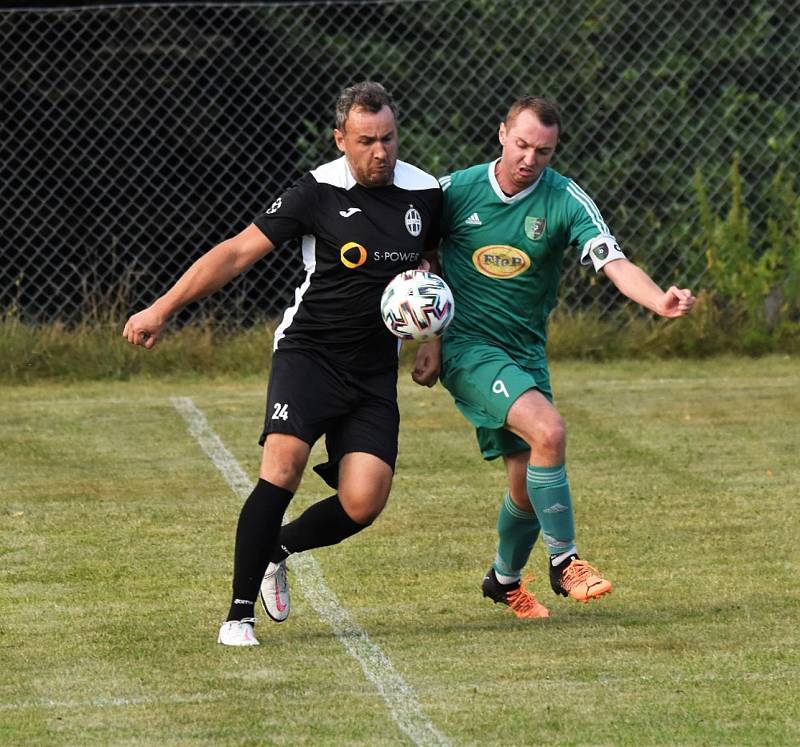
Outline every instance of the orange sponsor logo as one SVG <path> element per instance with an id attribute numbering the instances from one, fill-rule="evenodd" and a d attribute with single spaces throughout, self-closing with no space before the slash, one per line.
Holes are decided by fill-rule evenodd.
<path id="1" fill-rule="evenodd" d="M 472 260 L 474 265 L 479 272 L 488 277 L 506 279 L 515 277 L 526 271 L 531 265 L 530 257 L 523 251 L 515 247 L 507 245 L 489 245 L 478 249 L 473 253 Z"/>
<path id="2" fill-rule="evenodd" d="M 340 258 L 342 263 L 347 267 L 351 269 L 356 268 L 364 264 L 367 259 L 367 250 L 361 245 L 355 242 L 348 242 L 341 247 L 340 252 Z"/>

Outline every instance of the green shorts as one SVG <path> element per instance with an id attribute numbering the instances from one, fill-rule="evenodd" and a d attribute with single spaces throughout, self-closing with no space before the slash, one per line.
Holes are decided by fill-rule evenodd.
<path id="1" fill-rule="evenodd" d="M 444 344 L 441 381 L 455 399 L 456 406 L 475 427 L 479 447 L 484 458 L 489 459 L 530 449 L 526 442 L 504 427 L 511 406 L 521 394 L 532 389 L 538 390 L 551 402 L 552 396 L 547 359 L 523 366 L 501 348 L 489 344 L 473 343 L 467 345 L 449 346 Z"/>

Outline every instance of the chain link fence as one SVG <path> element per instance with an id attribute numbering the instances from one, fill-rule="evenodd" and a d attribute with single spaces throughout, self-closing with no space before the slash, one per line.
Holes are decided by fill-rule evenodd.
<path id="1" fill-rule="evenodd" d="M 439 175 L 498 155 L 497 126 L 513 97 L 529 93 L 550 95 L 562 104 L 565 128 L 555 168 L 573 177 L 595 199 L 624 250 L 663 284 L 702 286 L 706 258 L 695 240 L 699 222 L 693 178 L 699 170 L 708 185 L 710 201 L 724 211 L 731 158 L 738 152 L 754 221 L 767 214 L 763 188 L 780 167 L 799 173 L 800 6 L 795 1 L 643 3 L 595 0 L 548 4 L 502 0 L 398 0 L 394 2 L 343 2 L 155 4 L 0 10 L 0 313 L 33 322 L 119 320 L 161 294 L 204 250 L 245 227 L 280 191 L 304 171 L 337 155 L 332 143 L 333 104 L 342 87 L 361 79 L 381 80 L 394 94 L 400 107 L 401 157 Z M 213 297 L 182 312 L 182 322 L 201 315 L 240 327 L 276 317 L 290 299 L 303 271 L 297 245 L 285 245 Z M 618 302 L 617 293 L 569 257 L 560 301 L 563 309 L 606 312 Z"/>

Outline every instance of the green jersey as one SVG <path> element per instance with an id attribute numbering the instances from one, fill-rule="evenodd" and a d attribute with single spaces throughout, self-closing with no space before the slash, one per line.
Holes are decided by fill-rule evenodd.
<path id="1" fill-rule="evenodd" d="M 623 256 L 595 204 L 577 184 L 547 167 L 531 187 L 511 197 L 504 194 L 497 183 L 493 162 L 472 167 L 441 178 L 444 204 L 441 255 L 443 275 L 453 291 L 455 302 L 455 317 L 444 338 L 445 356 L 457 346 L 484 343 L 499 345 L 523 365 L 544 359 L 548 316 L 556 303 L 564 252 L 570 245 L 582 251 L 581 261 L 587 264 L 591 260 L 597 270 L 606 262 Z"/>

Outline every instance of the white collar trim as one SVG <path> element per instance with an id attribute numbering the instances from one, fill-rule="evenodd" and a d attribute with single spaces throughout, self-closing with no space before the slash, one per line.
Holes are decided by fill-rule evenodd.
<path id="1" fill-rule="evenodd" d="M 506 195 L 498 183 L 495 172 L 495 168 L 500 159 L 500 157 L 488 165 L 488 177 L 493 190 L 498 198 L 505 203 L 510 204 L 524 199 L 535 190 L 541 181 L 544 174 L 544 169 L 535 182 L 522 191 L 512 196 Z"/>

